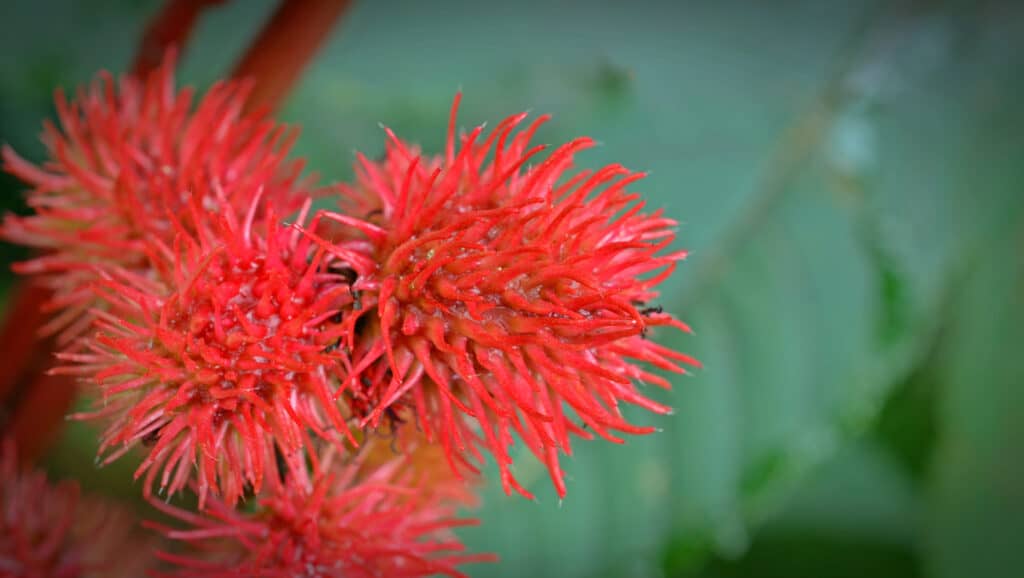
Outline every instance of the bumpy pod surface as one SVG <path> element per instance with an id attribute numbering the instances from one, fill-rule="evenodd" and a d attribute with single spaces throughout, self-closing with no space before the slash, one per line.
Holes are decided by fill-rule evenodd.
<path id="1" fill-rule="evenodd" d="M 0 575 L 15 578 L 135 578 L 142 575 L 152 562 L 150 550 L 154 540 L 141 535 L 131 512 L 112 503 L 89 496 L 81 495 L 78 485 L 72 481 L 50 482 L 43 472 L 20 469 L 17 464 L 14 444 L 7 440 L 0 451 Z"/>
<path id="2" fill-rule="evenodd" d="M 627 423 L 619 409 L 622 402 L 665 414 L 671 409 L 644 396 L 636 386 L 641 382 L 666 387 L 670 384 L 651 368 L 682 373 L 684 364 L 698 366 L 696 360 L 646 339 L 649 328 L 666 325 L 689 331 L 686 325 L 649 304 L 658 297 L 657 288 L 686 252 L 668 252 L 676 223 L 659 212 L 643 213 L 644 203 L 626 189 L 644 177 L 616 164 L 593 171 L 570 171 L 575 155 L 595 143 L 583 137 L 560 146 L 531 166 L 543 146 L 530 147 L 530 139 L 546 117 L 517 132 L 526 114 L 509 117 L 485 138 L 482 126 L 456 140 L 455 99 L 445 155 L 429 158 L 388 131 L 387 151 L 379 163 L 360 156 L 355 184 L 339 187 L 339 210 L 321 213 L 315 226 L 321 243 L 341 259 L 354 252 L 365 252 L 369 269 L 354 262 L 356 308 L 345 315 L 354 369 L 347 387 L 360 391 L 373 407 L 365 420 L 376 425 L 393 405 L 412 408 L 429 438 L 441 440 L 455 466 L 482 444 L 497 460 L 505 488 L 530 495 L 512 476 L 510 450 L 514 431 L 548 468 L 559 495 L 566 493 L 558 452 L 570 452 L 569 434 L 622 442 L 616 432 L 643 434 L 654 430 Z"/>
<path id="3" fill-rule="evenodd" d="M 16 272 L 37 277 L 54 295 L 47 308 L 57 313 L 43 331 L 53 333 L 63 330 L 66 341 L 87 330 L 91 317 L 87 312 L 97 305 L 89 285 L 99 277 L 96 271 L 113 265 L 143 271 L 147 268 L 147 238 L 158 237 L 169 243 L 180 225 L 194 230 L 208 215 L 222 213 L 228 206 L 241 213 L 257 194 L 287 213 L 299 208 L 303 198 L 294 194 L 302 164 L 285 158 L 297 132 L 268 119 L 265 112 L 243 113 L 249 84 L 232 81 L 218 83 L 193 106 L 194 91 L 174 89 L 174 59 L 172 55 L 144 79 L 128 76 L 117 82 L 105 72 L 69 100 L 61 90 L 56 93 L 57 124 L 45 123 L 42 139 L 49 157 L 37 167 L 6 146 L 2 150 L 3 168 L 30 186 L 26 201 L 32 213 L 26 216 L 6 215 L 0 228 L 0 238 L 39 250 L 34 258 L 16 265 Z"/>
<path id="4" fill-rule="evenodd" d="M 418 442 L 415 428 L 404 427 L 405 433 L 397 433 L 395 451 L 383 439 L 370 439 L 356 454 L 339 455 L 331 447 L 312 456 L 308 466 L 285 470 L 269 481 L 249 513 L 230 508 L 216 499 L 201 516 L 155 501 L 153 505 L 183 522 L 185 529 L 157 525 L 169 538 L 186 543 L 189 547 L 184 553 L 163 553 L 162 558 L 177 567 L 169 576 L 199 578 L 294 578 L 414 578 L 438 575 L 464 577 L 457 567 L 463 563 L 493 561 L 494 556 L 467 554 L 451 530 L 477 521 L 454 517 L 459 507 L 476 503 L 468 486 L 448 469 L 438 447 Z"/>
<path id="5" fill-rule="evenodd" d="M 182 228 L 173 247 L 156 244 L 152 251 L 157 280 L 116 268 L 97 286 L 110 311 L 96 311 L 96 334 L 85 340 L 81 350 L 60 355 L 67 364 L 55 371 L 80 375 L 96 398 L 96 411 L 76 416 L 107 421 L 100 451 L 107 463 L 136 447 L 147 453 L 135 476 L 145 476 L 144 492 L 150 492 L 158 479 L 160 491 L 179 492 L 194 478 L 202 507 L 210 491 L 232 506 L 248 491 L 259 491 L 276 447 L 293 466 L 302 461 L 313 436 L 340 445 L 350 435 L 344 408 L 336 401 L 337 375 L 347 362 L 334 346 L 343 332 L 339 314 L 352 302 L 346 278 L 325 270 L 325 254 L 297 229 L 281 223 L 271 210 L 258 219 L 256 199 L 243 219 L 229 211 L 217 226 L 203 227 L 194 236 Z"/>

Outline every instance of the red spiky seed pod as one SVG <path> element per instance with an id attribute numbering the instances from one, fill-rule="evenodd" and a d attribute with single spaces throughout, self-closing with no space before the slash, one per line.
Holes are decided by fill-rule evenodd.
<path id="1" fill-rule="evenodd" d="M 0 452 L 0 575 L 13 578 L 135 578 L 142 575 L 150 565 L 153 539 L 140 534 L 130 511 L 112 503 L 89 496 L 82 496 L 76 483 L 69 481 L 51 483 L 43 472 L 18 469 L 14 444 L 7 439 Z"/>
<path id="2" fill-rule="evenodd" d="M 185 488 L 194 475 L 201 508 L 210 492 L 233 506 L 248 490 L 259 491 L 276 445 L 290 464 L 300 461 L 312 434 L 339 444 L 350 432 L 341 407 L 335 402 L 337 374 L 345 365 L 345 358 L 334 347 L 343 330 L 337 318 L 351 300 L 347 278 L 325 270 L 325 254 L 297 229 L 280 223 L 272 210 L 256 219 L 257 198 L 242 219 L 229 209 L 216 227 L 202 227 L 195 236 L 181 229 L 173 249 L 154 242 L 150 251 L 159 281 L 116 268 L 98 286 L 111 311 L 97 311 L 97 335 L 85 340 L 81 350 L 60 355 L 69 364 L 56 371 L 83 376 L 97 398 L 97 411 L 76 416 L 108 420 L 100 451 L 106 464 L 133 448 L 145 448 L 146 455 L 135 476 L 145 475 L 144 493 L 150 493 L 159 474 L 159 488 L 172 494 Z"/>
<path id="3" fill-rule="evenodd" d="M 338 455 L 332 447 L 313 457 L 309 466 L 283 472 L 283 479 L 270 479 L 249 513 L 230 508 L 216 499 L 201 516 L 153 500 L 154 506 L 185 523 L 186 530 L 153 524 L 170 539 L 187 543 L 192 549 L 184 553 L 162 553 L 161 558 L 177 567 L 175 572 L 166 575 L 181 578 L 281 578 L 299 576 L 325 578 L 412 578 L 439 575 L 464 577 L 457 567 L 464 563 L 494 561 L 494 556 L 465 554 L 452 529 L 477 523 L 473 520 L 455 518 L 459 506 L 474 505 L 476 500 L 464 481 L 453 477 L 436 448 L 416 440 L 415 428 L 405 426 L 394 442 L 402 447 L 396 454 L 382 437 L 366 441 L 357 454 Z"/>
<path id="4" fill-rule="evenodd" d="M 230 81 L 217 84 L 193 107 L 193 90 L 174 90 L 175 58 L 171 55 L 143 80 L 127 75 L 117 84 L 110 75 L 102 72 L 90 86 L 80 89 L 70 103 L 59 89 L 55 101 L 59 125 L 46 122 L 42 139 L 48 150 L 48 161 L 37 167 L 17 155 L 8 145 L 2 150 L 4 168 L 30 186 L 26 200 L 33 213 L 27 216 L 6 215 L 0 228 L 0 238 L 40 250 L 37 257 L 15 265 L 16 272 L 37 277 L 55 293 L 48 309 L 59 312 L 44 329 L 45 334 L 63 330 L 66 341 L 88 328 L 87 310 L 96 305 L 89 284 L 97 278 L 96 269 L 107 266 L 146 269 L 146 238 L 157 236 L 170 243 L 175 219 L 191 229 L 208 215 L 222 213 L 225 203 L 242 212 L 257 192 L 287 213 L 298 208 L 302 200 L 291 193 L 302 164 L 285 158 L 297 132 L 269 120 L 265 112 L 243 113 L 250 84 Z"/>
<path id="5" fill-rule="evenodd" d="M 456 96 L 444 157 L 424 157 L 389 131 L 385 158 L 376 163 L 359 156 L 356 184 L 340 187 L 340 211 L 319 214 L 334 226 L 319 225 L 321 241 L 343 259 L 352 251 L 366 251 L 375 265 L 367 270 L 356 264 L 361 307 L 346 315 L 356 376 L 384 364 L 388 378 L 370 380 L 371 397 L 380 401 L 367 420 L 375 424 L 393 403 L 412 405 L 427 436 L 438 437 L 451 454 L 472 448 L 478 423 L 486 446 L 497 461 L 505 489 L 531 495 L 511 476 L 509 449 L 513 430 L 547 466 L 560 496 L 566 491 L 557 453 L 570 451 L 569 433 L 589 438 L 591 432 L 614 442 L 623 441 L 614 432 L 644 434 L 654 430 L 629 424 L 618 410 L 621 401 L 666 414 L 669 408 L 642 395 L 635 386 L 639 381 L 668 388 L 669 383 L 649 367 L 681 373 L 683 364 L 698 366 L 697 360 L 646 339 L 647 329 L 658 326 L 688 327 L 659 309 L 646 307 L 685 252 L 665 252 L 673 240 L 675 222 L 658 212 L 642 214 L 644 203 L 625 189 L 644 176 L 617 165 L 569 174 L 575 154 L 594 145 L 590 138 L 580 138 L 558 147 L 535 166 L 526 165 L 544 146 L 529 147 L 531 137 L 546 117 L 515 134 L 526 114 L 506 118 L 484 141 L 482 126 L 455 142 Z M 360 387 L 354 376 L 348 387 Z"/>

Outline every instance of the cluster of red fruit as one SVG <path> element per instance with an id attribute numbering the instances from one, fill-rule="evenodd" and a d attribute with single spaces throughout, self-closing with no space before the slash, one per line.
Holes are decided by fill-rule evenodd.
<path id="1" fill-rule="evenodd" d="M 655 370 L 679 371 L 697 361 L 646 339 L 651 326 L 687 327 L 650 304 L 683 252 L 668 252 L 675 223 L 658 212 L 643 213 L 643 202 L 626 189 L 643 176 L 614 164 L 595 171 L 571 171 L 575 155 L 594 143 L 584 137 L 547 151 L 529 142 L 545 117 L 524 125 L 526 114 L 510 117 L 490 130 L 457 134 L 455 97 L 444 154 L 429 157 L 388 131 L 386 152 L 378 162 L 359 155 L 354 183 L 316 186 L 288 156 L 295 132 L 246 107 L 247 84 L 233 81 L 217 85 L 195 104 L 191 90 L 175 90 L 172 61 L 141 78 L 100 78 L 69 102 L 57 96 L 59 126 L 47 125 L 43 136 L 51 158 L 39 167 L 4 149 L 4 167 L 29 185 L 30 216 L 7 216 L 0 228 L 3 238 L 37 249 L 37 257 L 16 266 L 52 292 L 53 322 L 47 326 L 66 343 L 57 372 L 76 376 L 95 409 L 79 416 L 103 423 L 100 460 L 108 463 L 134 451 L 143 457 L 136 474 L 150 503 L 180 520 L 185 527 L 157 527 L 182 545 L 160 555 L 181 576 L 392 576 L 459 575 L 458 564 L 488 557 L 465 555 L 451 532 L 459 508 L 473 502 L 473 485 L 487 453 L 496 461 L 505 490 L 531 496 L 513 477 L 510 449 L 517 437 L 547 467 L 559 496 L 567 492 L 558 458 L 570 452 L 570 436 L 622 441 L 619 435 L 653 431 L 627 423 L 619 409 L 622 402 L 665 414 L 669 409 L 638 392 L 637 384 L 669 385 Z M 177 510 L 150 494 L 174 495 L 185 489 L 198 495 L 198 511 Z"/>

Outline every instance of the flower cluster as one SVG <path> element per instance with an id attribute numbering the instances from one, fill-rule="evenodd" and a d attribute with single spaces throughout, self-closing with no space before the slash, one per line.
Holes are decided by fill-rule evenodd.
<path id="1" fill-rule="evenodd" d="M 394 449 L 380 438 L 371 439 L 355 453 L 341 456 L 332 445 L 316 453 L 309 466 L 286 467 L 269 479 L 253 513 L 239 511 L 216 499 L 201 516 L 153 500 L 154 506 L 187 525 L 189 530 L 153 525 L 171 538 L 191 545 L 191 551 L 183 554 L 161 553 L 161 557 L 177 567 L 173 577 L 290 577 L 295 576 L 360 578 L 429 576 L 434 575 L 465 576 L 455 568 L 458 564 L 493 560 L 493 556 L 464 554 L 451 529 L 476 522 L 454 518 L 458 506 L 475 504 L 474 496 L 463 480 L 455 478 L 432 446 L 422 443 L 414 428 L 406 427 L 395 433 L 398 444 Z M 217 557 L 208 556 L 209 538 L 217 537 Z"/>
<path id="2" fill-rule="evenodd" d="M 281 225 L 272 210 L 257 219 L 255 202 L 242 220 L 228 209 L 216 225 L 193 236 L 180 231 L 173 249 L 153 253 L 153 275 L 147 278 L 116 269 L 95 286 L 110 310 L 97 313 L 96 336 L 86 342 L 84 351 L 62 354 L 63 359 L 77 364 L 57 370 L 80 375 L 99 393 L 104 405 L 90 416 L 110 418 L 101 448 L 109 462 L 136 445 L 150 446 L 136 476 L 146 473 L 144 489 L 150 491 L 160 471 L 159 489 L 174 494 L 187 486 L 195 468 L 200 505 L 211 491 L 234 506 L 247 490 L 260 491 L 266 462 L 272 456 L 275 444 L 292 465 L 301 463 L 310 434 L 339 443 L 352 435 L 334 395 L 346 361 L 332 346 L 341 336 L 340 312 L 352 301 L 346 277 L 323 269 L 324 256 L 299 230 Z"/>
<path id="3" fill-rule="evenodd" d="M 548 468 L 560 497 L 567 493 L 557 453 L 570 451 L 569 433 L 589 438 L 591 433 L 621 444 L 616 432 L 644 434 L 654 429 L 627 424 L 619 410 L 620 401 L 665 414 L 670 409 L 642 395 L 634 385 L 640 381 L 668 388 L 669 383 L 640 364 L 681 373 L 681 364 L 698 365 L 694 359 L 645 339 L 649 328 L 659 326 L 688 327 L 658 308 L 646 305 L 657 297 L 656 286 L 670 274 L 685 252 L 664 253 L 674 238 L 674 222 L 659 213 L 642 214 L 643 202 L 625 189 L 644 176 L 617 165 L 567 175 L 576 153 L 594 145 L 588 137 L 558 147 L 534 166 L 527 165 L 544 147 L 530 147 L 530 139 L 546 117 L 515 133 L 526 115 L 510 116 L 485 139 L 481 127 L 456 141 L 457 98 L 452 113 L 445 156 L 427 158 L 390 132 L 385 158 L 377 164 L 361 156 L 356 184 L 339 186 L 345 213 L 327 212 L 322 217 L 348 227 L 327 246 L 341 258 L 369 244 L 370 269 L 353 264 L 360 277 L 352 287 L 361 293 L 359 308 L 344 315 L 353 352 L 352 384 L 360 385 L 359 374 L 383 363 L 389 378 L 365 380 L 378 403 L 366 420 L 374 426 L 392 404 L 405 402 L 413 406 L 428 437 L 438 437 L 448 453 L 462 452 L 481 429 L 485 445 L 497 461 L 505 487 L 530 495 L 511 475 L 509 446 L 514 431 Z"/>
<path id="4" fill-rule="evenodd" d="M 149 549 L 153 540 L 141 536 L 134 527 L 136 522 L 130 512 L 104 500 L 81 494 L 76 483 L 68 481 L 51 483 L 43 472 L 19 469 L 14 443 L 7 439 L 0 452 L 0 575 L 16 578 L 47 577 L 74 578 L 134 578 L 141 575 L 150 565 Z"/>
<path id="5" fill-rule="evenodd" d="M 622 434 L 648 434 L 654 428 L 628 423 L 620 410 L 623 403 L 666 414 L 670 408 L 644 395 L 639 385 L 670 386 L 660 371 L 681 372 L 697 360 L 648 340 L 652 327 L 689 328 L 655 305 L 657 288 L 686 253 L 672 250 L 675 221 L 650 211 L 629 188 L 644 176 L 618 165 L 574 171 L 575 155 L 594 144 L 584 137 L 550 150 L 530 143 L 546 116 L 524 126 L 526 114 L 509 117 L 488 134 L 481 127 L 457 137 L 455 97 L 444 154 L 430 157 L 388 131 L 387 152 L 379 162 L 358 156 L 355 182 L 316 189 L 287 155 L 294 133 L 258 112 L 245 112 L 247 85 L 232 81 L 217 85 L 193 107 L 191 91 L 175 91 L 171 59 L 144 80 L 101 78 L 69 104 L 58 94 L 59 127 L 47 125 L 44 137 L 52 159 L 38 168 L 5 148 L 5 167 L 30 185 L 31 216 L 7 216 L 0 236 L 40 250 L 17 270 L 36 276 L 53 292 L 51 332 L 60 332 L 65 344 L 56 373 L 75 376 L 96 406 L 75 416 L 102 422 L 101 463 L 141 453 L 136 475 L 149 502 L 187 527 L 156 526 L 184 549 L 161 555 L 177 576 L 461 576 L 458 565 L 491 558 L 464 554 L 451 529 L 469 523 L 454 516 L 473 501 L 473 489 L 486 454 L 496 459 L 505 491 L 532 495 L 512 474 L 511 448 L 517 438 L 547 467 L 559 496 L 567 493 L 559 455 L 571 453 L 570 436 L 624 442 Z M 189 489 L 199 497 L 197 512 L 164 504 L 152 492 L 173 495 Z"/>
<path id="6" fill-rule="evenodd" d="M 293 211 L 303 201 L 294 194 L 302 164 L 286 157 L 297 132 L 271 121 L 264 112 L 243 114 L 248 84 L 228 81 L 214 86 L 194 109 L 192 90 L 175 91 L 173 72 L 175 60 L 172 56 L 144 80 L 129 76 L 116 83 L 109 74 L 101 74 L 70 103 L 59 89 L 55 100 L 59 126 L 46 122 L 42 139 L 49 152 L 48 162 L 35 167 L 6 146 L 1 150 L 5 169 L 31 186 L 26 199 L 34 214 L 26 216 L 6 215 L 0 233 L 5 240 L 42 250 L 37 257 L 14 266 L 18 273 L 35 276 L 55 293 L 49 307 L 58 313 L 44 330 L 50 334 L 64 329 L 66 341 L 88 329 L 91 318 L 88 311 L 98 305 L 89 284 L 97 279 L 97 269 L 116 266 L 147 274 L 147 240 L 155 238 L 171 243 L 178 227 L 199 228 L 208 213 L 218 213 L 230 207 L 239 212 L 250 205 L 257 192 Z"/>

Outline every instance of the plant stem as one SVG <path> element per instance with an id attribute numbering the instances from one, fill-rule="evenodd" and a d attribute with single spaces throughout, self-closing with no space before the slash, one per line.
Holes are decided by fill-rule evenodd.
<path id="1" fill-rule="evenodd" d="M 150 22 L 146 29 L 131 72 L 137 76 L 143 76 L 160 65 L 168 49 L 174 48 L 182 50 L 190 35 L 199 15 L 206 7 L 221 3 L 225 0 L 168 0 L 162 9 Z"/>
<path id="2" fill-rule="evenodd" d="M 45 373 L 49 366 L 48 360 L 46 366 L 36 366 L 32 381 L 20 384 L 23 391 L 13 415 L 3 429 L 4 434 L 13 438 L 18 449 L 19 462 L 23 464 L 32 463 L 48 449 L 57 437 L 63 426 L 67 414 L 71 411 L 77 392 L 77 387 L 73 378 L 65 375 L 49 375 Z"/>
<path id="3" fill-rule="evenodd" d="M 41 338 L 37 332 L 47 319 L 42 306 L 50 299 L 51 291 L 22 279 L 12 288 L 6 316 L 0 329 L 0 350 L 5 352 L 6 362 L 0 366 L 0 437 L 13 439 L 18 449 L 19 462 L 31 463 L 45 450 L 57 435 L 65 415 L 73 403 L 76 391 L 74 379 L 67 376 L 46 375 L 53 363 L 52 353 L 56 348 L 55 339 L 51 337 Z"/>
<path id="4" fill-rule="evenodd" d="M 255 86 L 248 104 L 249 108 L 266 106 L 273 110 L 282 103 L 329 34 L 334 24 L 351 4 L 351 0 L 283 0 L 278 9 L 256 39 L 235 69 L 233 76 L 237 78 L 254 78 Z"/>
<path id="5" fill-rule="evenodd" d="M 8 398 L 17 394 L 17 386 L 20 378 L 29 370 L 36 352 L 41 348 L 36 332 L 44 322 L 43 305 L 50 297 L 49 291 L 24 280 L 16 280 L 9 291 L 5 314 L 0 325 L 0 350 L 4 351 L 5 361 L 0 367 L 0 406 L 8 406 L 10 402 Z M 4 424 L 0 418 L 0 428 Z"/>

